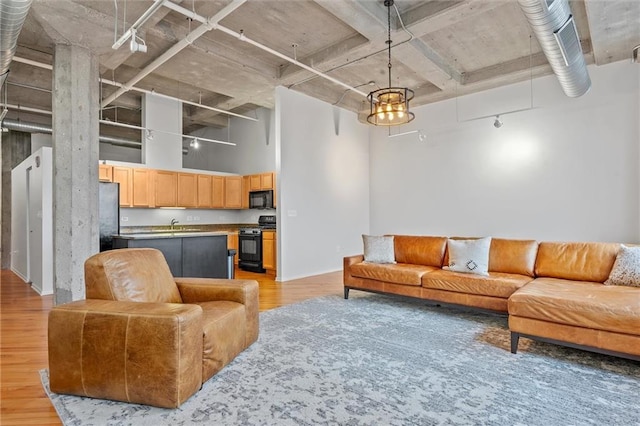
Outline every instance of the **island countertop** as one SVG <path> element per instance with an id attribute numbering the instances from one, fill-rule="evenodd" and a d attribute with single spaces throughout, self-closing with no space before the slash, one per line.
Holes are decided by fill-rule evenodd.
<path id="1" fill-rule="evenodd" d="M 132 240 L 145 240 L 150 239 L 173 238 L 188 238 L 192 237 L 221 236 L 230 234 L 228 231 L 205 231 L 199 232 L 177 231 L 175 232 L 153 232 L 122 234 L 114 235 L 113 238 Z"/>

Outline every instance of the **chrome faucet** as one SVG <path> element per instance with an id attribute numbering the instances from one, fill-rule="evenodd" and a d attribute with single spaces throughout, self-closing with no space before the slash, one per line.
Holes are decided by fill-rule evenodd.
<path id="1" fill-rule="evenodd" d="M 174 229 L 174 225 L 177 223 L 179 223 L 177 219 L 173 218 L 172 218 L 170 223 L 171 229 L 172 232 Z"/>

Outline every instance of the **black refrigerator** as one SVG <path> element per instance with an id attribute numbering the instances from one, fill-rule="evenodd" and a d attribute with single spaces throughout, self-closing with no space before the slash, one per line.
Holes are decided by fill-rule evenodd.
<path id="1" fill-rule="evenodd" d="M 119 183 L 103 182 L 99 182 L 99 223 L 100 245 L 100 251 L 109 250 L 113 248 L 113 241 L 112 236 L 119 234 L 120 230 Z"/>

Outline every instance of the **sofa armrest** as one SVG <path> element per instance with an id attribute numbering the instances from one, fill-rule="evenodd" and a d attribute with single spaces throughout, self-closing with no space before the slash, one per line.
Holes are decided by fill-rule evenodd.
<path id="1" fill-rule="evenodd" d="M 353 283 L 353 278 L 351 274 L 350 267 L 352 265 L 360 263 L 364 261 L 364 257 L 363 253 L 358 255 L 348 256 L 343 258 L 343 285 L 348 288 L 348 285 Z M 345 299 L 348 295 L 348 291 L 345 290 Z"/>
<path id="2" fill-rule="evenodd" d="M 177 407 L 202 386 L 203 341 L 202 308 L 196 305 L 115 301 L 90 299 L 61 305 L 53 308 L 49 314 L 48 329 L 48 343 L 50 386 L 52 392 L 131 402 L 170 408 Z"/>
<path id="3" fill-rule="evenodd" d="M 258 336 L 259 328 L 259 286 L 257 281 L 253 280 L 225 279 L 197 278 L 174 278 L 184 303 L 195 303 L 213 301 L 233 301 L 244 305 L 246 314 L 247 326 L 247 333 L 246 342 L 247 346 L 256 341 Z"/>

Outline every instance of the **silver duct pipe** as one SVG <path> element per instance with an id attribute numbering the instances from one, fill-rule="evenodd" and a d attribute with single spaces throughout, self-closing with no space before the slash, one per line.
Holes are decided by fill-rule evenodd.
<path id="1" fill-rule="evenodd" d="M 0 0 L 0 89 L 2 88 L 9 71 L 9 66 L 15 53 L 17 45 L 17 40 L 33 0 Z"/>
<path id="2" fill-rule="evenodd" d="M 2 127 L 6 128 L 10 130 L 19 131 L 27 133 L 39 133 L 52 134 L 52 127 L 48 125 L 38 124 L 39 123 L 26 122 L 5 118 L 2 122 Z M 141 149 L 141 142 L 120 138 L 101 135 L 99 138 L 99 142 L 119 146 L 131 148 Z"/>
<path id="3" fill-rule="evenodd" d="M 570 97 L 578 97 L 586 93 L 590 89 L 591 84 L 580 42 L 572 15 L 568 0 L 517 0 L 540 44 L 547 59 L 558 79 L 565 94 Z"/>

